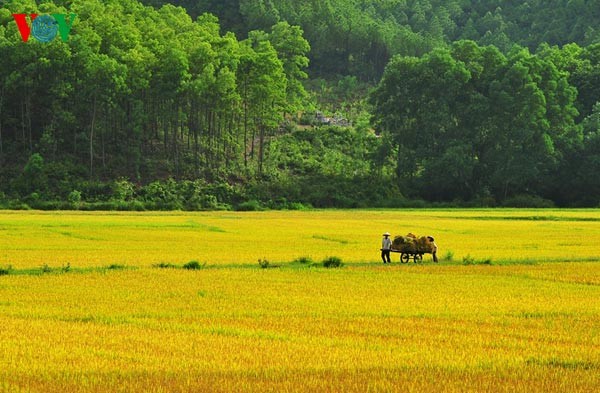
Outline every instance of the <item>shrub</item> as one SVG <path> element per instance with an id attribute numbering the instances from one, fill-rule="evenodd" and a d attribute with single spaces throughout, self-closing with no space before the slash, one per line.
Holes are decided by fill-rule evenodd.
<path id="1" fill-rule="evenodd" d="M 145 202 L 154 209 L 159 210 L 181 210 L 183 207 L 183 203 L 178 184 L 174 179 L 169 179 L 165 182 L 155 181 L 142 188 L 141 192 L 143 195 Z"/>
<path id="2" fill-rule="evenodd" d="M 287 208 L 289 210 L 308 210 L 311 208 L 310 204 L 305 204 L 298 202 L 290 202 L 292 203 L 288 203 Z"/>
<path id="3" fill-rule="evenodd" d="M 146 209 L 146 208 L 143 202 L 138 200 L 134 200 L 130 202 L 129 203 L 129 209 L 132 211 L 145 211 Z"/>
<path id="4" fill-rule="evenodd" d="M 9 265 L 8 267 L 0 267 L 0 276 L 7 275 L 12 271 L 12 266 Z"/>
<path id="5" fill-rule="evenodd" d="M 454 253 L 450 250 L 448 250 L 442 259 L 442 260 L 447 261 L 453 261 L 454 255 Z"/>
<path id="6" fill-rule="evenodd" d="M 107 267 L 108 270 L 121 270 L 125 269 L 125 266 L 123 265 L 116 264 L 112 264 Z"/>
<path id="7" fill-rule="evenodd" d="M 327 268 L 337 268 L 342 266 L 343 265 L 342 260 L 338 257 L 333 256 L 331 257 L 327 257 L 327 258 L 323 260 L 323 266 Z"/>
<path id="8" fill-rule="evenodd" d="M 463 265 L 492 265 L 493 263 L 491 258 L 487 258 L 482 260 L 477 260 L 469 255 L 463 257 Z"/>
<path id="9" fill-rule="evenodd" d="M 474 265 L 475 263 L 475 259 L 469 255 L 467 255 L 463 257 L 463 265 Z"/>
<path id="10" fill-rule="evenodd" d="M 304 256 L 302 257 L 296 258 L 293 262 L 293 263 L 308 264 L 312 264 L 313 262 L 312 258 Z"/>
<path id="11" fill-rule="evenodd" d="M 40 201 L 30 206 L 36 209 L 43 210 L 70 210 L 74 207 L 71 203 L 63 201 Z"/>
<path id="12" fill-rule="evenodd" d="M 158 268 L 164 269 L 169 268 L 177 268 L 177 266 L 173 264 L 169 263 L 162 262 L 154 265 L 153 266 L 153 267 Z"/>
<path id="13" fill-rule="evenodd" d="M 185 209 L 189 211 L 210 210 L 216 210 L 219 205 L 217 198 L 213 195 L 203 195 L 195 194 L 185 202 Z"/>
<path id="14" fill-rule="evenodd" d="M 549 208 L 556 207 L 552 201 L 542 198 L 538 196 L 528 195 L 518 195 L 511 198 L 504 200 L 502 204 L 503 207 L 524 208 Z"/>
<path id="15" fill-rule="evenodd" d="M 249 201 L 243 202 L 237 205 L 235 210 L 240 211 L 259 211 L 264 210 L 259 201 L 255 200 L 251 200 Z"/>
<path id="16" fill-rule="evenodd" d="M 81 203 L 82 197 L 82 196 L 81 192 L 77 190 L 72 190 L 69 194 L 67 198 L 68 202 L 70 203 L 73 208 L 78 209 Z"/>
<path id="17" fill-rule="evenodd" d="M 268 268 L 270 264 L 268 260 L 265 258 L 261 259 L 259 259 L 258 262 L 259 266 L 263 269 L 264 269 Z"/>
<path id="18" fill-rule="evenodd" d="M 29 210 L 31 209 L 29 205 L 18 200 L 10 200 L 8 204 L 8 208 L 12 210 Z"/>
<path id="19" fill-rule="evenodd" d="M 190 261 L 183 265 L 183 268 L 189 270 L 198 270 L 203 268 L 206 264 L 207 263 L 201 264 L 195 260 L 191 261 Z"/>
<path id="20" fill-rule="evenodd" d="M 114 189 L 117 188 L 120 192 L 120 197 L 126 196 L 127 192 L 121 188 L 114 185 L 114 183 L 107 183 L 99 181 L 82 181 L 77 184 L 77 189 L 81 191 L 81 199 L 90 202 L 105 202 L 109 200 L 113 195 Z M 131 186 L 131 190 L 133 190 L 133 185 L 129 184 Z"/>
<path id="21" fill-rule="evenodd" d="M 135 192 L 135 188 L 134 184 L 123 178 L 120 178 L 113 183 L 112 187 L 113 197 L 118 201 L 127 201 L 133 199 Z"/>
<path id="22" fill-rule="evenodd" d="M 48 264 L 43 264 L 41 267 L 42 274 L 43 273 L 50 273 L 52 270 L 49 266 Z"/>

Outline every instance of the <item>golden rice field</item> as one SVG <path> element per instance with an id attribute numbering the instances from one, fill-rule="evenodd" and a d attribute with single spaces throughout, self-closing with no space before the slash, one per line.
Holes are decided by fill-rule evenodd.
<path id="1" fill-rule="evenodd" d="M 357 211 L 157 213 L 0 212 L 0 266 L 10 273 L 0 277 L 0 392 L 525 392 L 600 392 L 600 210 L 361 210 Z M 396 257 L 391 267 L 379 263 L 380 234 L 385 231 L 397 234 L 411 233 L 435 235 L 442 257 L 451 250 L 453 261 L 399 264 Z M 346 266 L 335 270 L 289 262 L 304 255 L 317 261 L 331 254 L 342 258 Z M 192 259 L 207 263 L 202 269 L 156 268 L 156 263 L 170 263 L 179 266 Z M 489 259 L 491 264 L 464 265 L 461 260 L 468 255 L 479 261 Z M 266 258 L 279 268 L 260 269 L 256 259 Z"/>
<path id="2" fill-rule="evenodd" d="M 16 268 L 36 267 L 41 265 L 58 266 L 68 263 L 78 266 L 94 266 L 120 264 L 141 267 L 163 262 L 178 263 L 194 260 L 221 265 L 256 264 L 259 257 L 273 261 L 289 261 L 302 256 L 309 256 L 316 260 L 332 255 L 338 256 L 347 262 L 370 262 L 379 260 L 378 254 L 381 243 L 381 233 L 388 231 L 394 235 L 418 234 L 435 236 L 442 257 L 450 250 L 457 261 L 468 255 L 477 258 L 491 258 L 496 261 L 507 260 L 566 261 L 600 259 L 600 210 L 382 210 L 282 212 L 130 213 L 24 212 L 0 212 L 0 265 L 12 265 Z"/>

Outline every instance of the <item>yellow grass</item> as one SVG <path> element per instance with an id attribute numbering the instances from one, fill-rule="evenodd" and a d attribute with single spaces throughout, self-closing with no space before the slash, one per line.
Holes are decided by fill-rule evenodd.
<path id="1" fill-rule="evenodd" d="M 468 255 L 475 258 L 499 260 L 563 260 L 600 259 L 600 210 L 491 210 L 363 211 L 170 213 L 0 212 L 0 264 L 23 268 L 43 265 L 58 266 L 68 263 L 79 266 L 95 266 L 113 264 L 148 266 L 161 262 L 182 263 L 193 260 L 215 264 L 256 264 L 259 257 L 273 261 L 288 261 L 301 256 L 309 256 L 316 260 L 335 254 L 347 262 L 365 262 L 378 260 L 382 233 L 388 231 L 394 235 L 412 233 L 435 236 L 441 256 L 452 250 L 457 261 Z"/>
<path id="2" fill-rule="evenodd" d="M 600 211 L 454 211 L 360 211 L 166 214 L 0 213 L 0 266 L 12 264 L 15 272 L 0 278 L 0 391 L 65 392 L 312 391 L 491 392 L 592 392 L 600 389 Z M 379 234 L 384 231 L 435 235 L 442 252 L 452 249 L 457 261 L 385 266 L 378 262 Z M 347 265 L 339 270 L 288 264 L 295 256 L 341 256 Z M 182 264 L 192 259 L 209 262 L 202 270 L 160 269 L 150 266 L 158 261 Z M 34 269 L 45 263 L 53 267 L 70 261 L 72 271 L 41 274 Z M 468 254 L 476 258 L 491 258 L 496 265 L 462 265 L 462 257 Z M 255 259 L 264 257 L 281 265 L 279 269 L 260 269 Z M 83 270 L 119 262 L 133 268 L 122 270 Z M 504 217 L 538 218 L 508 220 Z"/>

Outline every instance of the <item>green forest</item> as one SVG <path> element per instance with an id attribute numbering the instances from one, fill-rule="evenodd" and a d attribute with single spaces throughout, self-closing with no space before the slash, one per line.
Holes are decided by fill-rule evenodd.
<path id="1" fill-rule="evenodd" d="M 304 208 L 501 206 L 522 207 L 599 207 L 600 199 L 600 0 L 501 1 L 497 0 L 306 0 L 171 0 L 13 0 L 0 3 L 0 207 L 13 209 L 200 210 L 225 209 L 251 210 Z M 38 15 L 52 15 L 62 29 L 48 42 L 40 41 Z"/>

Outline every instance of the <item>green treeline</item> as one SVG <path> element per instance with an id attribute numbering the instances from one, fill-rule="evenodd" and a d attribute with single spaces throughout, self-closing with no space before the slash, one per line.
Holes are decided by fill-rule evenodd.
<path id="1" fill-rule="evenodd" d="M 371 96 L 375 126 L 387 137 L 396 157 L 398 179 L 418 196 L 431 200 L 480 200 L 484 205 L 520 195 L 540 196 L 562 204 L 574 203 L 597 205 L 600 192 L 600 182 L 594 174 L 599 172 L 600 142 L 599 123 L 600 103 L 586 102 L 585 97 L 591 95 L 597 97 L 598 85 L 587 85 L 592 79 L 599 80 L 600 66 L 590 67 L 589 60 L 600 56 L 600 44 L 583 49 L 573 44 L 560 49 L 545 47 L 537 54 L 531 54 L 527 49 L 516 47 L 505 56 L 494 46 L 482 47 L 471 41 L 458 41 L 448 49 L 437 49 L 420 58 L 396 57 L 388 66 L 381 82 Z M 592 112 L 577 125 L 580 112 Z M 562 70 L 568 63 L 574 67 L 572 74 Z M 581 92 L 588 92 L 577 101 L 577 83 Z"/>
<path id="2" fill-rule="evenodd" d="M 600 0 L 369 0 L 311 0 L 307 1 L 285 0 L 142 0 L 148 4 L 156 5 L 170 3 L 183 6 L 194 16 L 208 11 L 219 17 L 225 29 L 242 36 L 252 29 L 268 29 L 271 25 L 283 20 L 302 27 L 311 46 L 311 71 L 323 75 L 354 75 L 367 80 L 378 81 L 389 59 L 394 55 L 420 56 L 439 46 L 459 40 L 473 40 L 482 45 L 493 45 L 507 53 L 515 43 L 534 51 L 543 42 L 552 46 L 573 43 L 585 46 L 600 41 Z"/>
<path id="3" fill-rule="evenodd" d="M 206 13 L 193 22 L 184 9 L 166 5 L 157 10 L 133 0 L 100 1 L 96 0 L 47 2 L 37 5 L 32 1 L 14 0 L 0 10 L 0 155 L 2 190 L 7 198 L 27 197 L 34 193 L 46 199 L 64 199 L 67 192 L 84 187 L 77 182 L 123 178 L 140 184 L 163 178 L 221 180 L 236 176 L 245 181 L 261 176 L 265 154 L 265 143 L 279 127 L 286 113 L 294 113 L 307 94 L 300 80 L 306 78 L 308 44 L 299 28 L 283 22 L 274 25 L 266 32 L 253 30 L 245 40 L 239 40 L 231 33 L 222 33 L 216 17 Z M 33 37 L 24 43 L 11 14 L 16 13 L 77 13 L 77 19 L 66 43 L 58 39 L 46 44 L 36 42 Z"/>
<path id="4" fill-rule="evenodd" d="M 455 205 L 468 206 L 598 206 L 600 202 L 600 50 L 600 1 L 400 0 L 367 1 L 349 0 L 298 1 L 284 0 L 63 0 L 47 1 L 17 0 L 3 2 L 0 12 L 0 206 L 46 208 L 115 209 L 238 209 L 326 207 Z M 67 41 L 23 42 L 12 13 L 78 14 Z M 325 111 L 326 117 L 345 117 L 339 128 L 316 116 L 316 111 Z"/>

